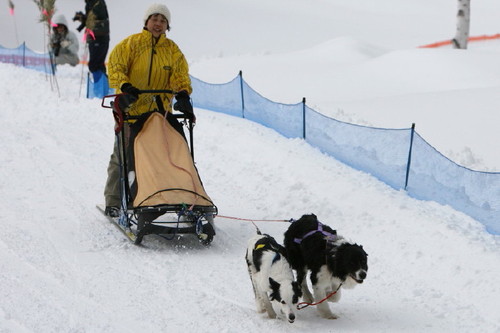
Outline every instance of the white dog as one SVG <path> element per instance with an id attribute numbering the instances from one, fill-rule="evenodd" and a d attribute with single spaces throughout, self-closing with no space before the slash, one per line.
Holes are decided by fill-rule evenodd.
<path id="1" fill-rule="evenodd" d="M 290 323 L 294 323 L 295 317 L 294 308 L 301 296 L 301 291 L 299 285 L 294 279 L 293 271 L 286 257 L 286 253 L 284 247 L 278 244 L 271 236 L 264 234 L 262 235 L 258 230 L 258 234 L 249 240 L 246 255 L 246 260 L 250 277 L 254 291 L 257 310 L 260 313 L 267 312 L 270 318 L 276 318 L 276 314 L 273 308 L 272 302 L 277 305 Z"/>

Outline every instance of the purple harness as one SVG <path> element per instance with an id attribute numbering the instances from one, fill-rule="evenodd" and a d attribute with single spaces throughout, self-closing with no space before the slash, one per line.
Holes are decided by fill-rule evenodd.
<path id="1" fill-rule="evenodd" d="M 337 239 L 337 235 L 323 230 L 323 225 L 322 223 L 318 221 L 318 226 L 316 230 L 313 230 L 307 233 L 301 238 L 294 238 L 294 242 L 298 244 L 302 244 L 300 243 L 306 238 L 318 232 L 320 232 L 325 236 L 327 237 L 327 241 L 331 241 L 333 242 Z"/>

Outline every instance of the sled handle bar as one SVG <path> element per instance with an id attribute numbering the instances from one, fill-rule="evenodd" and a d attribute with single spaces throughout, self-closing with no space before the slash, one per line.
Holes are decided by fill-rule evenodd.
<path id="1" fill-rule="evenodd" d="M 186 114 L 182 113 L 171 113 L 171 116 L 177 119 L 183 119 L 189 117 Z M 136 120 L 141 118 L 141 115 L 137 115 L 139 116 L 127 116 L 126 119 L 129 120 Z"/>
<path id="2" fill-rule="evenodd" d="M 121 94 L 117 94 L 107 95 L 103 97 L 101 103 L 101 107 L 106 108 L 112 108 L 112 106 L 109 102 L 105 102 L 110 99 L 114 99 L 118 96 L 126 94 L 127 93 L 119 93 Z M 139 94 L 152 94 L 159 93 L 176 94 L 178 93 L 172 90 L 168 90 L 164 89 L 166 90 L 140 90 Z"/>
<path id="3" fill-rule="evenodd" d="M 155 93 L 163 93 L 174 94 L 178 93 L 172 90 L 140 90 L 139 93 L 141 94 L 146 93 L 144 94 Z"/>

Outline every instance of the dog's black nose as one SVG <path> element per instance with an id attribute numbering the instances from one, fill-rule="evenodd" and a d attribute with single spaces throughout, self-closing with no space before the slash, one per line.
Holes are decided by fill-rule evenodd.
<path id="1" fill-rule="evenodd" d="M 290 323 L 293 323 L 295 319 L 295 316 L 292 312 L 290 315 L 289 313 L 288 320 Z"/>
<path id="2" fill-rule="evenodd" d="M 366 278 L 367 274 L 367 273 L 363 271 L 363 272 L 360 273 L 359 276 L 360 279 L 363 280 Z"/>

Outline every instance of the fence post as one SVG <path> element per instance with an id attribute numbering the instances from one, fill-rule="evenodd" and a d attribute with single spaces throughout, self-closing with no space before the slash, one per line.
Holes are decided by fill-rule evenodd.
<path id="1" fill-rule="evenodd" d="M 303 138 L 305 141 L 306 137 L 306 99 L 304 96 L 302 101 L 303 107 Z"/>
<path id="2" fill-rule="evenodd" d="M 404 189 L 406 190 L 408 185 L 409 174 L 411 161 L 412 150 L 413 142 L 415 127 L 415 123 L 412 123 L 411 131 L 410 142 L 409 152 L 407 166 L 406 174 L 405 187 Z"/>
<path id="3" fill-rule="evenodd" d="M 26 42 L 23 42 L 23 58 L 22 56 L 23 62 L 23 67 L 26 67 Z"/>
<path id="4" fill-rule="evenodd" d="M 240 83 L 241 101 L 242 118 L 245 118 L 244 110 L 245 110 L 244 96 L 243 83 L 242 71 L 241 70 L 239 71 Z"/>
<path id="5" fill-rule="evenodd" d="M 89 98 L 90 90 L 90 72 L 88 72 L 87 75 L 87 85 L 86 98 Z"/>

